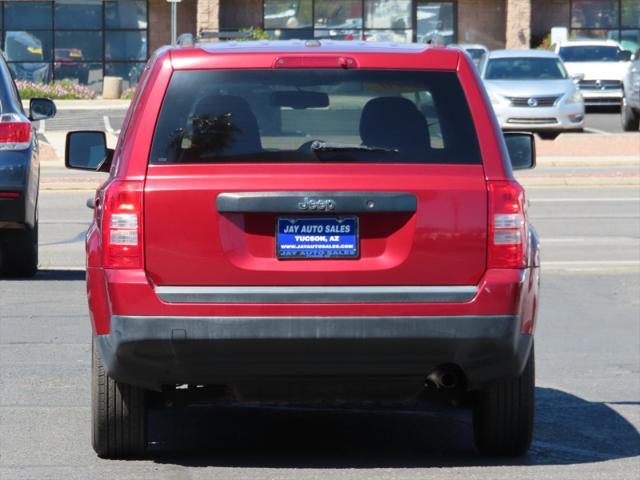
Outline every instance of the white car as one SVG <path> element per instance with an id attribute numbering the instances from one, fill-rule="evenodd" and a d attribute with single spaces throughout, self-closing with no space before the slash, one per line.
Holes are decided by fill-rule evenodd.
<path id="1" fill-rule="evenodd" d="M 577 80 L 587 106 L 619 106 L 622 102 L 623 93 L 622 82 L 630 64 L 631 53 L 623 49 L 620 44 L 612 40 L 573 40 L 559 43 L 555 46 L 555 50 L 563 61 L 570 75 Z"/>
<path id="2" fill-rule="evenodd" d="M 486 46 L 479 44 L 452 44 L 448 47 L 454 47 L 459 48 L 467 52 L 471 57 L 474 63 L 478 66 L 483 56 L 489 52 L 489 50 Z"/>
<path id="3" fill-rule="evenodd" d="M 499 122 L 503 130 L 522 130 L 536 132 L 543 138 L 553 139 L 564 131 L 583 131 L 585 115 L 585 106 L 580 90 L 569 76 L 559 57 L 553 52 L 541 50 L 495 50 L 485 55 L 479 66 L 479 70 Z"/>

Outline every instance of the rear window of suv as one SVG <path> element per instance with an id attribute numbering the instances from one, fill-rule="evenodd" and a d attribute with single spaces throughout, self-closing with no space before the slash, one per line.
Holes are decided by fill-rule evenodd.
<path id="1" fill-rule="evenodd" d="M 154 136 L 150 162 L 154 164 L 244 162 L 258 163 L 301 162 L 355 162 L 481 164 L 481 159 L 475 129 L 463 90 L 455 72 L 375 70 L 215 70 L 174 72 L 163 102 Z"/>

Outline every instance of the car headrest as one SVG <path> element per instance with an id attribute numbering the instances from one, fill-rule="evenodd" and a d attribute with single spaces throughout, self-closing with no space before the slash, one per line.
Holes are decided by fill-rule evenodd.
<path id="1" fill-rule="evenodd" d="M 362 110 L 360 124 L 360 136 L 364 145 L 406 151 L 424 152 L 430 149 L 430 140 L 428 126 L 425 118 L 412 101 L 402 97 L 380 97 L 368 101 Z"/>
<path id="2" fill-rule="evenodd" d="M 258 152 L 262 150 L 262 146 L 257 119 L 251 108 L 246 100 L 238 96 L 230 95 L 214 94 L 201 98 L 194 108 L 192 116 L 193 140 L 194 145 L 200 144 L 204 147 L 218 151 L 223 155 L 244 155 Z"/>

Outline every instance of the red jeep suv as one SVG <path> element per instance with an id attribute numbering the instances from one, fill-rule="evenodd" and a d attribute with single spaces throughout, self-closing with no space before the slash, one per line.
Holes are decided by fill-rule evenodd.
<path id="1" fill-rule="evenodd" d="M 472 405 L 477 448 L 489 454 L 515 455 L 526 452 L 531 442 L 534 405 L 534 364 L 533 341 L 539 282 L 537 235 L 528 222 L 524 189 L 513 179 L 512 168 L 532 168 L 534 156 L 531 134 L 502 134 L 472 62 L 461 50 L 416 45 L 355 42 L 289 41 L 285 42 L 227 43 L 161 49 L 148 61 L 114 151 L 107 149 L 102 132 L 72 132 L 67 139 L 67 166 L 111 172 L 90 203 L 96 215 L 87 235 L 87 290 L 93 328 L 93 446 L 101 457 L 139 456 L 144 451 L 148 392 L 211 392 L 241 401 L 324 404 L 418 401 L 434 389 L 458 395 Z"/>

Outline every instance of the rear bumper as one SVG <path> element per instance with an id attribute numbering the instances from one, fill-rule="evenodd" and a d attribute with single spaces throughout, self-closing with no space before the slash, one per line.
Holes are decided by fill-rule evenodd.
<path id="1" fill-rule="evenodd" d="M 24 192 L 15 188 L 10 190 L 8 189 L 4 190 L 4 191 L 19 192 L 21 197 L 17 198 L 0 198 L 0 229 L 8 229 L 21 228 L 24 224 L 26 220 L 26 202 L 24 196 Z M 1 186 L 0 187 L 0 191 L 3 191 Z"/>
<path id="2" fill-rule="evenodd" d="M 115 315 L 111 318 L 111 333 L 97 336 L 97 343 L 109 375 L 122 382 L 150 389 L 159 389 L 163 385 L 183 384 L 219 384 L 232 385 L 245 382 L 291 379 L 351 378 L 406 379 L 421 384 L 436 367 L 452 363 L 462 369 L 470 390 L 499 379 L 517 375 L 523 370 L 532 344 L 532 336 L 521 332 L 521 319 L 514 315 L 375 317 L 155 317 Z"/>
<path id="3" fill-rule="evenodd" d="M 34 161 L 33 148 L 22 151 L 13 151 L 3 152 L 0 161 L 0 192 L 15 192 L 20 194 L 19 198 L 0 198 L 0 229 L 11 229 L 28 227 L 33 228 L 35 220 L 35 211 L 37 202 L 39 174 L 38 163 Z"/>
<path id="4" fill-rule="evenodd" d="M 623 92 L 622 87 L 618 89 L 602 90 L 596 90 L 580 89 L 583 96 L 585 105 L 590 106 L 618 106 L 622 104 Z"/>

